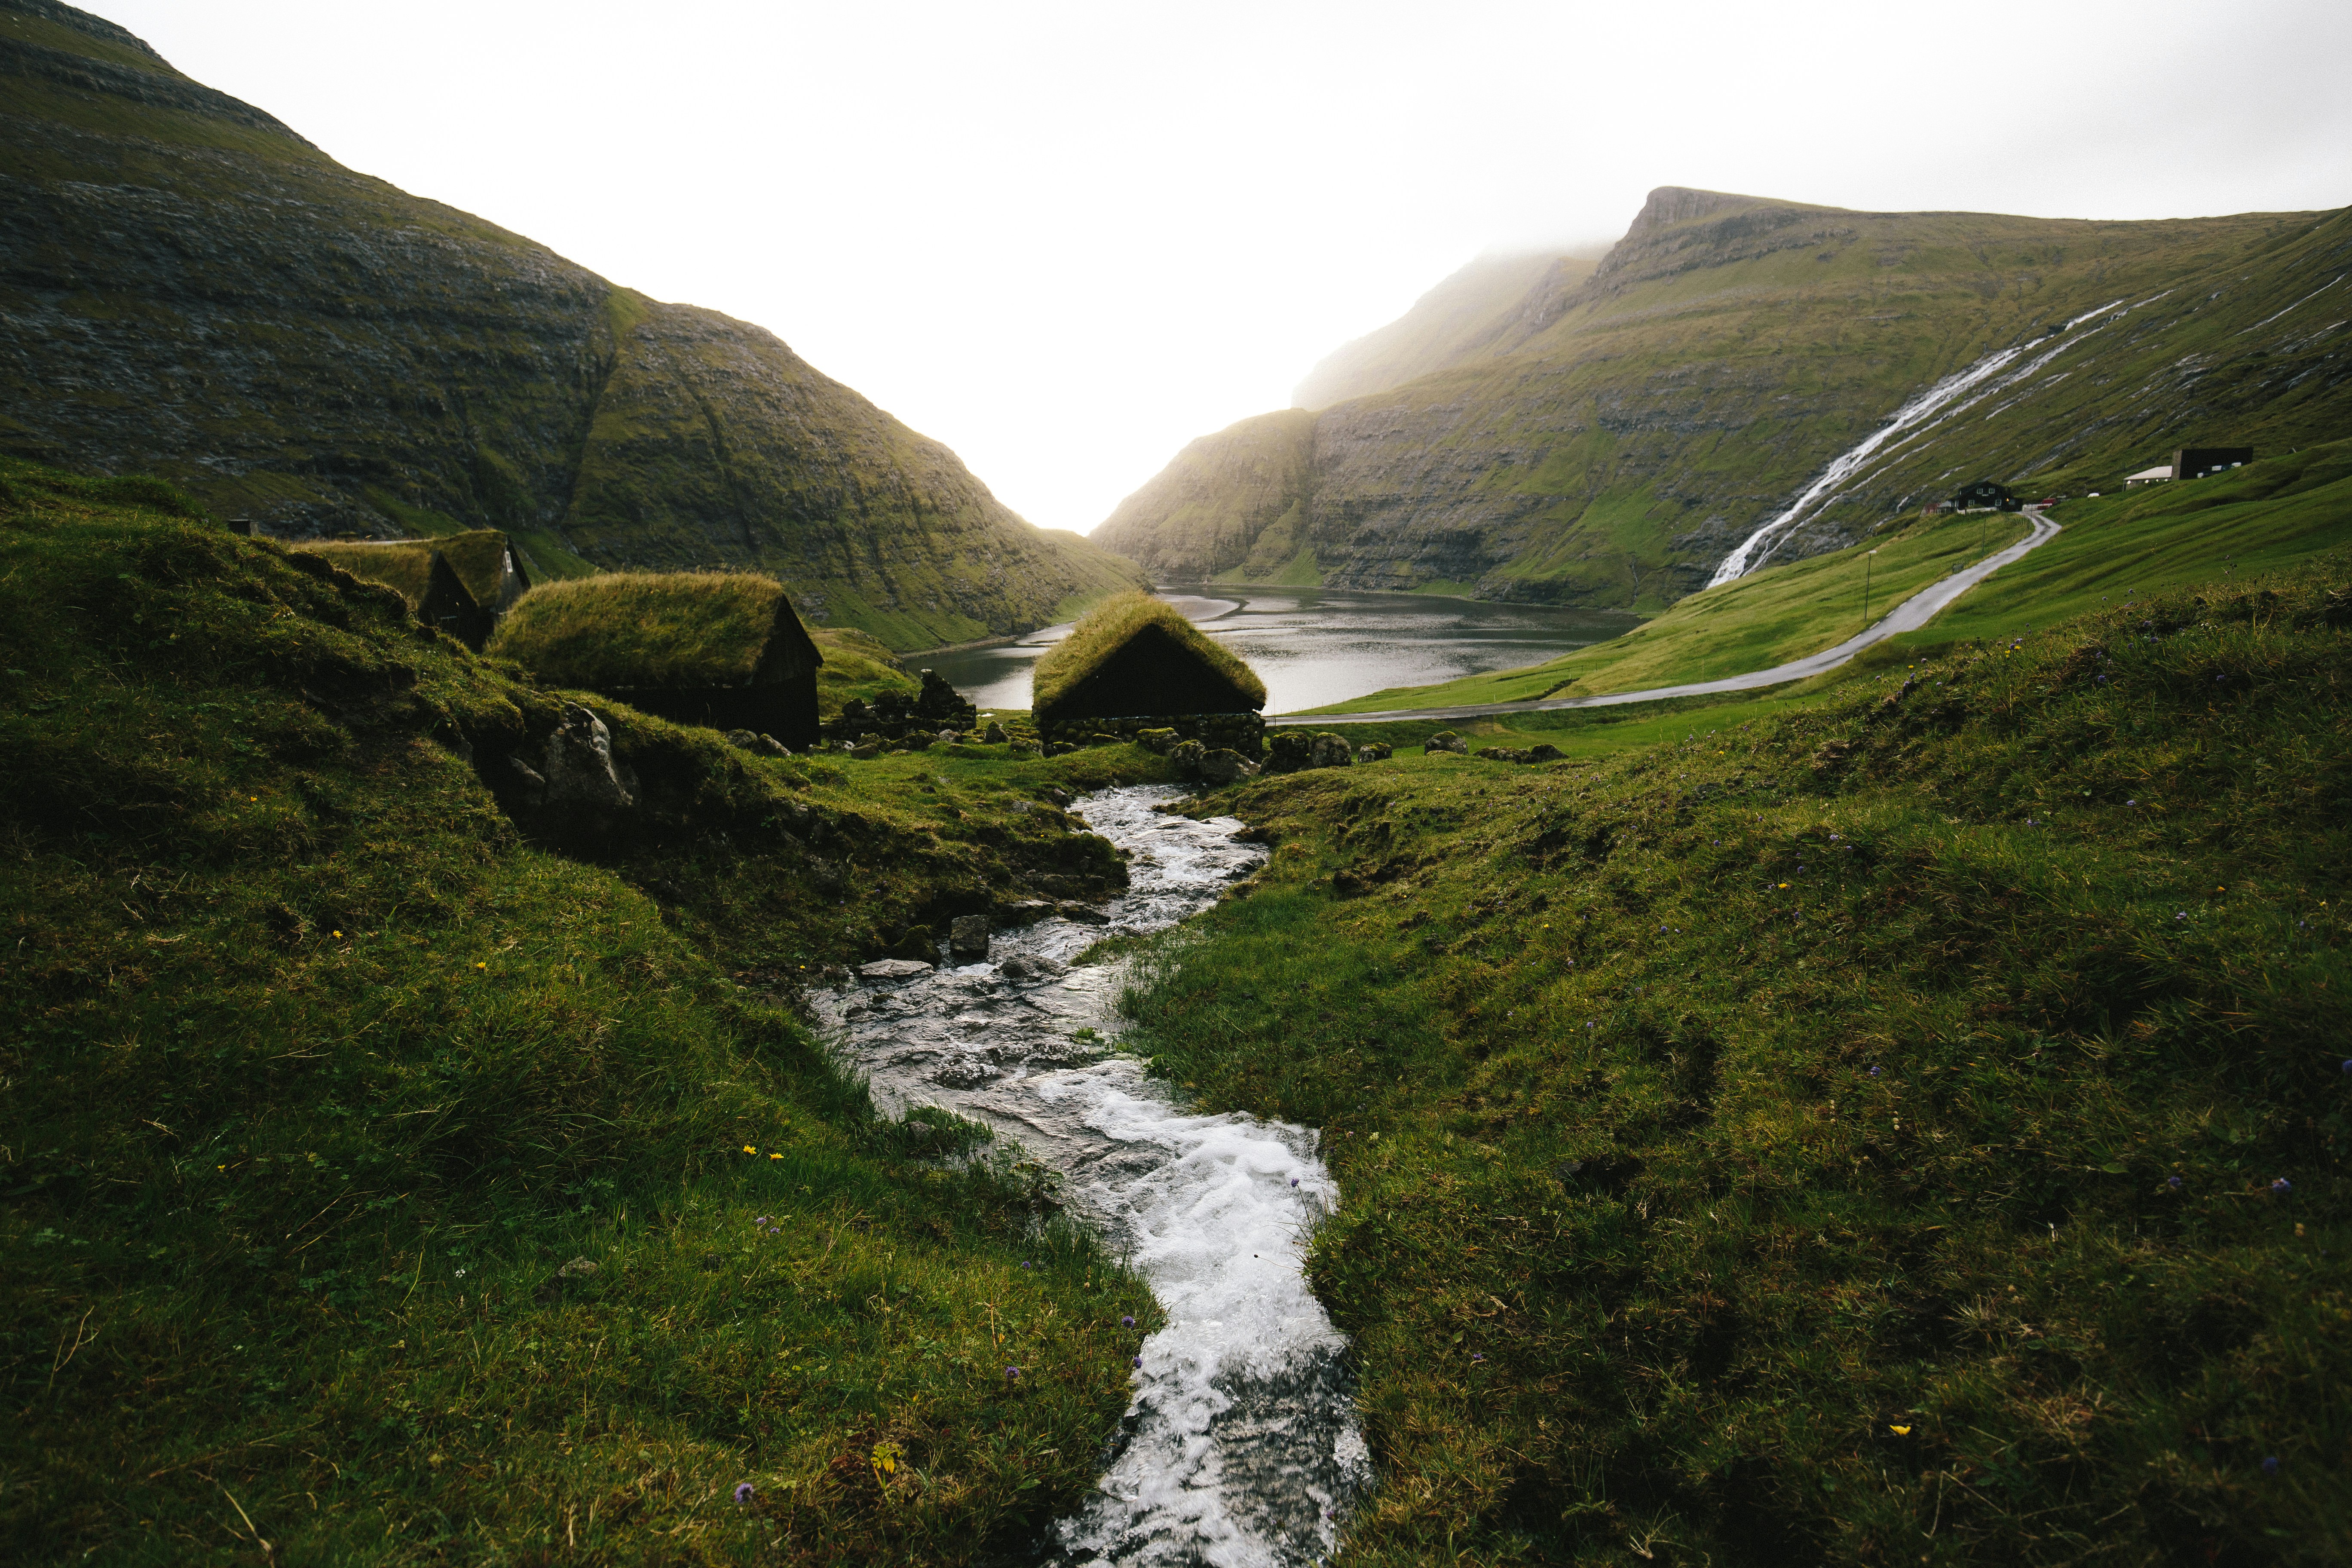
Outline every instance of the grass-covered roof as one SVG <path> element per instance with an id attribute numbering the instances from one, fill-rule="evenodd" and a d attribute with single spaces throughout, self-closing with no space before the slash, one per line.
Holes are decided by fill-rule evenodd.
<path id="1" fill-rule="evenodd" d="M 477 530 L 438 537 L 386 542 L 324 542 L 298 543 L 292 547 L 314 553 L 362 580 L 382 584 L 402 594 L 414 610 L 421 606 L 428 584 L 431 553 L 439 550 L 478 605 L 495 610 L 504 587 L 508 535 L 498 530 Z"/>
<path id="2" fill-rule="evenodd" d="M 1202 632 L 1169 604 L 1142 592 L 1129 592 L 1108 600 L 1087 616 L 1041 659 L 1033 677 L 1033 709 L 1041 723 L 1066 718 L 1256 710 L 1266 700 L 1265 685 L 1243 660 Z"/>
<path id="3" fill-rule="evenodd" d="M 776 580 L 754 574 L 719 573 L 624 573 L 542 584 L 522 597 L 502 620 L 487 651 L 519 662 L 547 681 L 593 688 L 647 687 L 690 689 L 745 685 L 814 671 L 822 658 Z"/>

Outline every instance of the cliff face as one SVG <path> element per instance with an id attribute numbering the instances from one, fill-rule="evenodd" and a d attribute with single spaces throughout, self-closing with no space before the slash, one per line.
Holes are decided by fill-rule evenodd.
<path id="1" fill-rule="evenodd" d="M 1654 193 L 1625 237 L 1587 277 L 1548 270 L 1449 367 L 1319 412 L 1285 491 L 1231 505 L 1192 448 L 1121 509 L 1097 541 L 1146 562 L 1207 553 L 1234 563 L 1265 554 L 1231 520 L 1295 515 L 1286 555 L 1334 585 L 1402 589 L 1472 585 L 1479 595 L 1655 608 L 1700 587 L 1739 542 L 1832 477 L 1757 559 L 1784 559 L 1845 545 L 1890 515 L 1979 477 L 2050 489 L 2102 489 L 2187 444 L 2300 447 L 2340 433 L 2352 415 L 2352 217 L 2342 212 L 2136 223 L 2047 220 L 1971 214 L 1873 214 L 1669 187 Z M 1949 379 L 1967 384 L 1923 414 L 1914 402 Z M 1222 520 L 1213 548 L 1200 538 L 1202 518 Z"/>
<path id="2" fill-rule="evenodd" d="M 1492 353 L 1495 342 L 1512 335 L 1522 303 L 1549 282 L 1575 282 L 1590 275 L 1595 264 L 1588 259 L 1546 254 L 1507 254 L 1479 257 L 1423 296 L 1403 317 L 1337 350 L 1318 363 L 1295 391 L 1294 403 L 1300 408 L 1321 409 L 1354 397 L 1378 393 Z"/>
<path id="3" fill-rule="evenodd" d="M 806 364 L 771 333 L 705 310 L 651 302 L 499 227 L 340 167 L 266 113 L 186 79 L 120 27 L 47 0 L 0 1 L 0 446 L 61 466 L 163 473 L 215 508 L 288 535 L 435 533 L 478 524 L 509 529 L 551 567 L 578 557 L 602 566 L 739 565 L 775 572 L 812 617 L 858 626 L 906 649 L 1034 628 L 1138 579 L 1134 569 L 1073 536 L 1034 530 L 1003 505 L 954 457 Z"/>

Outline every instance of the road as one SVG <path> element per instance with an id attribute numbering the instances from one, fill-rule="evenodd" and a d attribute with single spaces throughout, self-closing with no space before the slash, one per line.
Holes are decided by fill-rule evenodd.
<path id="1" fill-rule="evenodd" d="M 1919 629 L 1969 589 L 2054 538 L 2062 530 L 2037 507 L 2027 507 L 2024 512 L 2033 530 L 2026 539 L 1920 591 L 1862 633 L 1822 653 L 1760 670 L 1701 682 L 1547 701 L 1525 701 L 1340 714 L 1278 715 L 1265 719 L 1267 727 L 1328 727 L 1357 723 L 1467 718 L 1612 706 L 1683 697 L 1748 690 L 1807 679 L 1840 667 L 1865 648 L 1895 635 Z"/>

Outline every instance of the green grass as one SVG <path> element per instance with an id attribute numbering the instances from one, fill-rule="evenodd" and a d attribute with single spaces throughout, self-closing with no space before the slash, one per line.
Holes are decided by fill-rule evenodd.
<path id="1" fill-rule="evenodd" d="M 751 680 L 779 633 L 779 612 L 790 616 L 782 584 L 761 574 L 706 573 L 611 573 L 537 586 L 503 616 L 488 649 L 492 656 L 514 660 L 547 681 L 593 687 L 737 686 Z"/>
<path id="2" fill-rule="evenodd" d="M 869 701 L 886 689 L 914 695 L 920 691 L 920 680 L 905 671 L 888 647 L 868 635 L 851 628 L 812 628 L 811 635 L 824 659 L 817 671 L 819 710 L 824 715 L 836 715 L 846 701 L 856 699 Z"/>
<path id="3" fill-rule="evenodd" d="M 2314 553 L 2352 544 L 2352 440 L 2341 440 L 2268 458 L 2229 473 L 2091 500 L 2068 500 L 2051 511 L 2064 531 L 2013 567 L 2005 568 L 1958 601 L 1928 627 L 1895 640 L 1916 647 L 1971 638 L 1996 639 L 2038 626 L 2210 581 L 2223 582 L 2287 569 Z"/>
<path id="4" fill-rule="evenodd" d="M 0 1552 L 21 1562 L 814 1561 L 966 1562 L 1004 1553 L 1078 1500 L 1127 1397 L 1128 1313 L 1153 1322 L 1148 1293 L 1058 1213 L 1050 1188 L 950 1122 L 882 1121 L 800 1026 L 790 1005 L 802 986 L 1000 900 L 1119 875 L 1110 847 L 1036 803 L 1039 789 L 1157 776 L 1158 761 L 1127 748 L 1020 763 L 998 748 L 959 748 L 863 763 L 759 759 L 614 704 L 529 687 L 413 622 L 395 595 L 222 530 L 163 486 L 0 470 L 0 1371 L 10 1416 L 0 1433 Z M 521 829 L 483 781 L 551 727 L 567 699 L 595 705 L 641 797 L 633 816 L 587 833 Z"/>
<path id="5" fill-rule="evenodd" d="M 2315 1563 L 2352 1552 L 2352 1229 L 2341 1163 L 2352 1125 L 2347 1047 L 2352 562 L 2340 552 L 2284 577 L 2166 593 L 1915 668 L 1905 691 L 1857 676 L 1797 695 L 1628 720 L 1549 767 L 1422 756 L 1242 784 L 1201 807 L 1240 814 L 1280 846 L 1247 896 L 1224 903 L 1130 992 L 1131 1043 L 1204 1101 L 1320 1126 L 1343 1198 L 1310 1253 L 1314 1288 L 1355 1342 L 1379 1485 L 1349 1535 L 1350 1563 Z"/>
<path id="6" fill-rule="evenodd" d="M 1773 567 L 1689 597 L 1634 631 L 1531 667 L 1479 675 L 1426 687 L 1391 689 L 1314 711 L 1341 713 L 1595 695 L 1712 679 L 1771 667 L 1833 647 L 1864 629 L 1864 569 L 1874 619 L 1912 595 L 2024 536 L 2027 527 L 2012 516 L 1989 515 L 1918 521 L 1850 549 Z"/>

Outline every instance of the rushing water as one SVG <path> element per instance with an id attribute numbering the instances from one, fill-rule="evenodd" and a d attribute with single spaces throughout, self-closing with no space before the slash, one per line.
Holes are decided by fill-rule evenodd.
<path id="1" fill-rule="evenodd" d="M 1067 1196 L 1128 1255 L 1166 1310 L 1167 1325 L 1146 1341 L 1115 1454 L 1088 1504 L 1056 1527 L 1060 1561 L 1072 1564 L 1282 1568 L 1327 1556 L 1349 1501 L 1370 1477 L 1339 1332 L 1307 1288 L 1302 1268 L 1308 1231 L 1337 1197 L 1313 1129 L 1187 1110 L 1134 1059 L 1075 1038 L 1081 1028 L 1114 1036 L 1124 963 L 1073 965 L 1085 948 L 1108 934 L 1160 931 L 1208 906 L 1223 886 L 1256 868 L 1265 851 L 1234 838 L 1241 825 L 1229 817 L 1201 823 L 1152 809 L 1183 792 L 1152 786 L 1106 790 L 1073 808 L 1090 828 L 1131 852 L 1129 889 L 1108 906 L 1108 928 L 1054 919 L 994 937 L 991 961 L 821 995 L 819 1015 L 887 1109 L 935 1104 L 990 1125 L 1064 1177 Z"/>
<path id="2" fill-rule="evenodd" d="M 1267 712 L 1285 712 L 1335 703 L 1393 687 L 1428 684 L 1541 662 L 1570 650 L 1621 635 L 1641 623 L 1632 613 L 1488 602 L 1433 595 L 1327 589 L 1167 585 L 1158 592 L 1248 662 L 1268 686 Z M 936 669 L 983 710 L 1029 707 L 1031 669 L 1045 649 L 1071 631 L 1067 624 L 1040 629 L 1009 645 L 924 655 L 909 660 Z"/>

